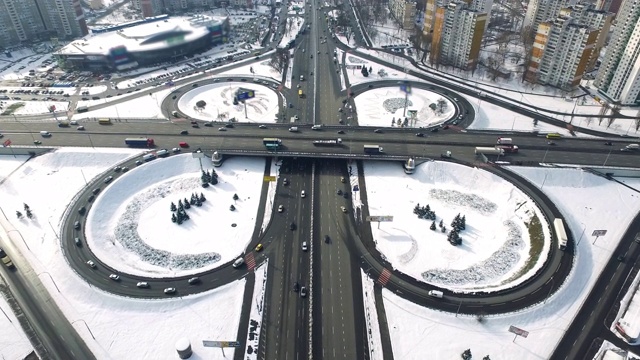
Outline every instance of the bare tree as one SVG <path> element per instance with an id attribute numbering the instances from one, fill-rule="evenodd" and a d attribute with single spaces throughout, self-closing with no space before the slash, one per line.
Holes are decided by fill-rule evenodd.
<path id="1" fill-rule="evenodd" d="M 283 48 L 276 48 L 276 51 L 272 54 L 270 59 L 269 64 L 275 71 L 279 72 L 283 72 L 287 65 L 289 54 L 288 50 Z"/>

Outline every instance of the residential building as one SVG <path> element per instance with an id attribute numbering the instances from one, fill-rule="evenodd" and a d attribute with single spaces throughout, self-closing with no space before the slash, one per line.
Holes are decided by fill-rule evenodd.
<path id="1" fill-rule="evenodd" d="M 452 1 L 448 0 L 426 0 L 425 9 L 423 32 L 426 35 L 433 32 L 433 28 L 435 23 L 435 13 L 438 8 L 445 7 Z M 490 17 L 493 1 L 494 0 L 462 0 L 468 5 L 468 9 L 487 14 L 487 19 L 491 18 Z M 485 30 L 489 23 L 488 20 L 485 24 Z"/>
<path id="2" fill-rule="evenodd" d="M 137 5 L 142 12 L 142 16 L 145 18 L 150 17 L 154 17 L 163 14 L 165 9 L 163 0 L 134 0 L 134 7 Z"/>
<path id="3" fill-rule="evenodd" d="M 590 28 L 599 30 L 597 39 L 587 65 L 586 71 L 594 70 L 602 49 L 605 45 L 610 29 L 614 14 L 603 10 L 599 10 L 592 4 L 586 3 L 584 4 L 578 4 L 564 10 L 565 14 L 569 15 L 576 20 L 578 24 L 586 26 Z"/>
<path id="4" fill-rule="evenodd" d="M 613 13 L 616 16 L 621 6 L 623 0 L 597 0 L 596 5 L 596 9 L 604 11 Z"/>
<path id="5" fill-rule="evenodd" d="M 525 79 L 531 82 L 554 86 L 569 91 L 577 86 L 585 73 L 598 39 L 600 29 L 595 29 L 579 23 L 579 20 L 571 17 L 571 9 L 566 9 L 553 21 L 546 21 L 539 24 L 536 33 L 531 56 L 525 74 Z"/>
<path id="6" fill-rule="evenodd" d="M 0 4 L 0 47 L 7 47 L 35 40 L 46 40 L 54 38 L 70 39 L 88 34 L 88 30 L 80 0 L 2 0 Z"/>
<path id="7" fill-rule="evenodd" d="M 423 34 L 426 35 L 433 33 L 433 28 L 435 21 L 435 15 L 437 8 L 437 0 L 425 0 L 424 22 L 423 27 Z"/>
<path id="8" fill-rule="evenodd" d="M 477 11 L 469 9 L 469 4 L 462 1 L 448 3 L 447 7 L 440 7 L 436 10 L 430 59 L 431 63 L 454 66 L 466 70 L 473 70 L 477 65 L 482 36 L 488 19 L 486 13 L 481 13 Z"/>
<path id="9" fill-rule="evenodd" d="M 594 84 L 598 89 L 599 93 L 612 102 L 624 105 L 640 105 L 640 0 L 625 0 L 616 18 L 616 24 L 603 61 L 601 65 Z"/>
<path id="10" fill-rule="evenodd" d="M 416 4 L 414 1 L 402 0 L 389 0 L 389 8 L 392 15 L 396 20 L 401 27 L 406 30 L 412 30 L 415 26 Z"/>
<path id="11" fill-rule="evenodd" d="M 523 31 L 530 32 L 530 37 L 534 37 L 539 24 L 546 21 L 552 21 L 557 18 L 561 9 L 566 8 L 575 4 L 577 0 L 530 0 L 528 5 L 523 24 Z"/>

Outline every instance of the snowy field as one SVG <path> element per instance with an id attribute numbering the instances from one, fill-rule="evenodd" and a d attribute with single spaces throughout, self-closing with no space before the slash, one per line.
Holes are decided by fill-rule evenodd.
<path id="1" fill-rule="evenodd" d="M 396 165 L 385 162 L 366 162 L 365 167 L 369 214 L 374 215 L 393 215 L 393 222 L 379 224 L 371 223 L 373 237 L 378 249 L 396 269 L 421 281 L 460 292 L 497 290 L 511 287 L 528 279 L 543 265 L 551 243 L 551 236 L 545 218 L 532 200 L 510 183 L 495 175 L 478 168 L 472 168 L 448 162 L 433 161 L 417 166 L 415 173 L 411 175 L 401 173 Z M 466 217 L 466 228 L 460 232 L 462 244 L 454 247 L 447 240 L 447 235 L 452 228 L 452 222 L 458 213 Z M 419 218 L 413 211 L 416 206 L 429 206 L 435 213 L 434 229 L 430 230 L 432 220 Z M 535 240 L 537 245 L 532 245 L 529 229 L 532 223 L 539 225 L 536 231 L 544 233 L 544 238 Z M 531 247 L 537 248 L 539 259 L 530 259 Z M 441 221 L 446 233 L 439 225 Z"/>
<path id="2" fill-rule="evenodd" d="M 238 122 L 274 122 L 277 114 L 279 110 L 278 105 L 278 95 L 271 89 L 266 86 L 252 83 L 229 82 L 231 83 L 224 83 L 204 85 L 187 92 L 179 99 L 178 104 L 180 111 L 191 118 L 214 121 L 227 121 L 234 117 Z M 234 106 L 233 101 L 235 94 L 240 88 L 255 90 L 255 97 L 246 101 L 247 115 L 245 118 L 245 106 L 241 102 Z M 204 108 L 199 108 L 195 105 L 200 101 L 205 101 L 206 104 Z"/>
<path id="3" fill-rule="evenodd" d="M 0 293 L 0 311 L 2 312 L 0 315 L 0 339 L 0 358 L 10 360 L 24 359 L 27 355 L 33 351 L 31 344 L 22 329 L 21 326 L 11 308 L 3 296 L 5 295 Z M 0 285 L 2 285 L 4 281 L 0 281 Z M 3 294 L 6 289 L 2 289 Z"/>
<path id="4" fill-rule="evenodd" d="M 104 117 L 128 119 L 133 118 L 149 118 L 166 119 L 161 110 L 161 105 L 164 98 L 170 94 L 173 89 L 162 88 L 162 90 L 154 92 L 150 95 L 144 96 L 118 104 L 100 109 L 90 111 L 82 113 L 77 113 L 72 116 L 72 120 L 77 120 Z M 94 105 L 103 104 L 113 101 L 120 97 L 113 97 L 97 100 L 79 101 L 77 107 L 84 106 L 90 107 Z"/>
<path id="5" fill-rule="evenodd" d="M 550 296 L 545 303 L 513 314 L 485 317 L 484 322 L 479 322 L 475 316 L 447 314 L 421 307 L 397 297 L 385 289 L 383 293 L 395 359 L 425 359 L 427 348 L 430 359 L 450 359 L 459 358 L 461 352 L 470 347 L 475 359 L 488 355 L 493 359 L 509 359 L 530 360 L 547 359 L 582 304 L 601 270 L 608 261 L 631 220 L 640 209 L 640 196 L 635 192 L 616 183 L 577 169 L 545 169 L 517 167 L 512 169 L 542 188 L 560 209 L 578 244 L 575 268 L 557 293 Z M 507 332 L 510 324 L 529 331 L 528 339 L 519 337 L 513 342 L 514 334 Z M 595 241 L 590 235 L 594 229 L 607 229 L 609 233 Z M 601 211 L 597 206 L 607 202 L 607 211 Z"/>

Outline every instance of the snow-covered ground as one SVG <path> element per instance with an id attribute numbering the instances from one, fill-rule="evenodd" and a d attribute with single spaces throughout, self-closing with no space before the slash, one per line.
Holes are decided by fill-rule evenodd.
<path id="1" fill-rule="evenodd" d="M 227 82 L 221 83 L 204 85 L 187 92 L 179 99 L 178 104 L 180 111 L 190 117 L 203 120 L 220 121 L 226 121 L 234 117 L 239 122 L 275 122 L 276 116 L 279 110 L 278 105 L 278 95 L 271 89 L 265 85 L 254 83 Z M 236 92 L 241 88 L 254 91 L 255 97 L 251 99 L 246 100 L 246 105 L 239 103 L 234 106 L 233 101 Z M 195 105 L 200 101 L 204 101 L 207 105 L 203 108 L 199 108 Z M 246 117 L 245 114 L 245 105 L 246 107 Z"/>
<path id="2" fill-rule="evenodd" d="M 548 358 L 585 299 L 599 274 L 608 261 L 631 220 L 640 209 L 640 197 L 636 192 L 616 183 L 577 169 L 532 168 L 514 167 L 512 170 L 524 176 L 542 189 L 560 209 L 577 242 L 577 255 L 573 271 L 567 279 L 553 279 L 564 284 L 556 294 L 551 294 L 545 303 L 516 313 L 497 316 L 485 316 L 483 321 L 479 321 L 475 316 L 447 314 L 421 307 L 400 298 L 387 290 L 383 290 L 384 301 L 393 347 L 394 357 L 402 359 L 423 359 L 427 356 L 436 359 L 447 359 L 458 358 L 465 349 L 470 348 L 475 358 L 489 355 L 493 358 L 531 360 Z M 511 324 L 529 332 L 528 338 L 517 337 L 514 342 L 514 334 L 507 332 Z M 607 235 L 595 239 L 589 235 L 596 229 L 607 229 Z M 607 203 L 607 212 L 600 209 L 603 203 Z"/>
<path id="3" fill-rule="evenodd" d="M 399 171 L 397 164 L 377 162 L 365 162 L 365 174 L 369 213 L 373 216 L 392 215 L 394 222 L 371 223 L 373 237 L 378 249 L 396 269 L 417 279 L 438 286 L 461 292 L 498 290 L 511 287 L 528 279 L 543 265 L 551 243 L 549 225 L 535 203 L 525 194 L 503 179 L 479 168 L 473 168 L 448 162 L 433 161 L 421 164 L 411 176 Z M 463 243 L 454 247 L 447 240 L 455 215 L 466 216 L 465 229 L 459 232 Z M 419 218 L 413 211 L 417 206 L 430 208 L 435 213 L 434 230 L 429 230 L 433 220 Z M 538 234 L 539 238 L 532 239 L 530 233 Z M 537 259 L 530 259 L 532 251 Z M 445 231 L 440 227 L 441 221 Z M 390 201 L 390 193 L 394 200 Z M 399 173 L 390 177 L 395 172 Z"/>
<path id="4" fill-rule="evenodd" d="M 95 110 L 91 110 L 91 106 L 111 102 L 120 97 L 105 98 L 97 100 L 79 101 L 77 107 L 84 106 L 88 106 L 90 111 L 81 113 L 77 113 L 72 116 L 72 120 L 106 117 L 126 119 L 137 118 L 152 118 L 165 119 L 160 107 L 165 97 L 169 95 L 173 89 L 167 88 L 163 88 L 162 90 L 150 93 L 151 95 L 144 96 L 107 107 Z"/>
<path id="5" fill-rule="evenodd" d="M 0 296 L 0 357 L 3 359 L 23 359 L 34 350 L 26 336 L 26 335 L 23 331 L 19 322 L 8 303 L 3 296 Z M 0 285 L 4 286 L 3 282 L 0 278 Z M 3 290 L 1 295 L 4 295 L 5 289 L 1 289 Z"/>

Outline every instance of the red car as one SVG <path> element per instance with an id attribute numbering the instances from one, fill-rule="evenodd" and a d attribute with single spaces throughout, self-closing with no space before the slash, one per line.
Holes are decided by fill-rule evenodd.
<path id="1" fill-rule="evenodd" d="M 180 142 L 179 145 L 182 148 L 187 148 L 189 147 L 188 143 L 184 142 Z"/>

